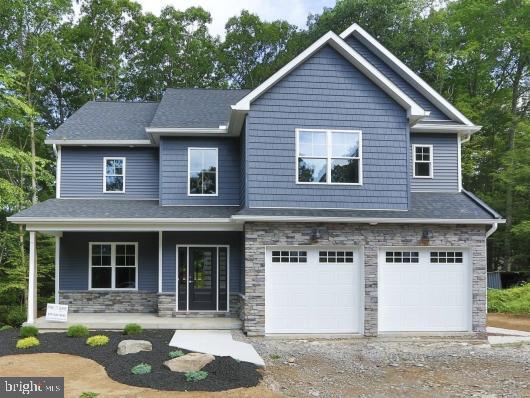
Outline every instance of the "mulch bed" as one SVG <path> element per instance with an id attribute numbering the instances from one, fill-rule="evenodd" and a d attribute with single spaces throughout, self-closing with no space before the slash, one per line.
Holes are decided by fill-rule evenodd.
<path id="1" fill-rule="evenodd" d="M 208 377 L 204 380 L 193 382 L 187 382 L 183 373 L 173 372 L 163 366 L 163 362 L 169 359 L 168 352 L 178 349 L 168 345 L 174 333 L 172 330 L 144 330 L 142 334 L 127 337 L 120 332 L 101 331 L 97 332 L 92 331 L 91 335 L 102 334 L 108 336 L 110 340 L 109 345 L 98 347 L 91 347 L 85 344 L 86 338 L 70 338 L 63 332 L 59 333 L 53 332 L 39 334 L 40 346 L 27 349 L 15 349 L 16 342 L 19 338 L 19 329 L 14 329 L 0 332 L 0 356 L 24 354 L 45 353 L 58 353 L 76 355 L 94 360 L 103 366 L 111 378 L 121 383 L 134 386 L 153 388 L 158 390 L 181 391 L 219 391 L 242 387 L 252 387 L 257 385 L 262 377 L 256 365 L 245 362 L 240 362 L 230 357 L 218 357 L 201 370 L 208 371 Z M 128 339 L 141 340 L 149 340 L 154 348 L 151 352 L 142 352 L 120 356 L 116 352 L 119 341 Z M 131 373 L 131 367 L 143 362 L 152 365 L 152 373 L 143 375 L 135 375 Z"/>

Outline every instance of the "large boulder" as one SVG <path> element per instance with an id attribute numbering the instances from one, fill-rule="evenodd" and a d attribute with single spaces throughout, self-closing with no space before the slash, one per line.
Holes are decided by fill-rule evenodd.
<path id="1" fill-rule="evenodd" d="M 122 340 L 118 345 L 117 351 L 118 355 L 124 355 L 137 353 L 141 351 L 152 351 L 152 346 L 151 342 L 144 340 Z"/>
<path id="2" fill-rule="evenodd" d="M 166 361 L 164 365 L 172 371 L 175 372 L 184 372 L 198 371 L 211 362 L 216 358 L 212 354 L 194 353 L 190 353 L 183 356 Z"/>

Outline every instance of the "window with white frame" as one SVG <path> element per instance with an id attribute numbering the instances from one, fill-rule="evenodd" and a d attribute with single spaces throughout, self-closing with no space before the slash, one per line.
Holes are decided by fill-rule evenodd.
<path id="1" fill-rule="evenodd" d="M 413 178 L 433 178 L 433 145 L 413 145 L 413 157 L 414 161 L 413 170 Z"/>
<path id="2" fill-rule="evenodd" d="M 217 148 L 188 148 L 188 194 L 191 196 L 216 196 L 218 191 L 218 152 Z"/>
<path id="3" fill-rule="evenodd" d="M 138 247 L 137 243 L 108 243 L 90 242 L 89 249 L 90 289 L 137 289 Z"/>
<path id="4" fill-rule="evenodd" d="M 322 130 L 300 129 L 296 131 L 297 149 L 297 183 L 324 184 L 362 184 L 362 131 Z"/>
<path id="5" fill-rule="evenodd" d="M 111 193 L 121 193 L 125 192 L 125 158 L 110 158 L 104 157 L 104 169 L 103 188 L 104 192 Z"/>

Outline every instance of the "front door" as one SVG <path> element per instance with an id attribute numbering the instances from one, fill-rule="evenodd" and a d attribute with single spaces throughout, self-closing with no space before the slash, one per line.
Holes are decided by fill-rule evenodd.
<path id="1" fill-rule="evenodd" d="M 189 247 L 189 310 L 217 310 L 217 305 L 217 247 Z"/>

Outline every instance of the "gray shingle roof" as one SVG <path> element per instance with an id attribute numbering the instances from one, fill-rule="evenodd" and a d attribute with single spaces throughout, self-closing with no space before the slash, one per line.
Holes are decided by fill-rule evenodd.
<path id="1" fill-rule="evenodd" d="M 192 128 L 217 128 L 221 125 L 227 125 L 229 120 L 230 110 L 230 106 L 235 104 L 242 98 L 252 90 L 233 90 L 211 89 L 167 89 L 164 95 L 149 127 L 165 128 L 163 127 L 183 128 L 187 127 Z"/>
<path id="2" fill-rule="evenodd" d="M 65 139 L 72 140 L 147 140 L 148 138 L 144 128 L 149 125 L 153 117 L 158 104 L 153 102 L 121 102 L 99 101 L 90 101 L 84 105 L 67 119 L 64 123 L 51 133 L 48 139 L 57 140 Z"/>

